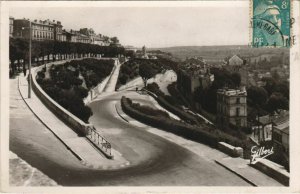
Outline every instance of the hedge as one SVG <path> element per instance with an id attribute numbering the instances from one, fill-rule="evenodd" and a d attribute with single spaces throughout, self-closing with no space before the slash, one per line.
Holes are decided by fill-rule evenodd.
<path id="1" fill-rule="evenodd" d="M 188 123 L 193 124 L 200 124 L 200 122 L 193 116 L 188 113 L 187 113 L 179 108 L 176 107 L 172 105 L 163 98 L 165 97 L 160 96 L 156 96 L 152 93 L 151 92 L 147 92 L 154 98 L 155 98 L 159 105 L 160 105 L 164 108 L 176 115 L 181 119 Z"/>
<path id="2" fill-rule="evenodd" d="M 219 132 L 214 131 L 216 130 L 211 130 L 211 133 L 200 128 L 196 126 L 191 125 L 172 119 L 163 118 L 155 116 L 150 116 L 143 113 L 133 108 L 131 100 L 123 96 L 121 100 L 121 105 L 124 112 L 130 116 L 144 123 L 154 127 L 160 128 L 166 131 L 171 132 L 189 139 L 203 143 L 213 147 L 217 147 L 218 142 L 225 140 L 225 142 L 232 143 L 236 146 L 242 145 L 240 144 L 242 143 L 232 137 L 232 141 L 228 141 L 229 136 L 225 134 L 226 135 L 222 137 L 219 135 L 225 135 Z"/>
<path id="3" fill-rule="evenodd" d="M 244 158 L 250 158 L 250 150 L 253 145 L 250 140 L 242 140 L 238 138 L 225 133 L 219 130 L 207 127 L 206 125 L 200 127 L 195 125 L 191 125 L 171 118 L 165 118 L 157 116 L 153 116 L 145 114 L 142 112 L 134 108 L 134 103 L 130 99 L 123 96 L 121 99 L 121 104 L 122 108 L 125 113 L 141 122 L 146 124 L 178 135 L 200 143 L 203 143 L 212 147 L 217 148 L 217 144 L 222 141 L 234 146 L 238 147 L 242 147 L 244 150 Z"/>

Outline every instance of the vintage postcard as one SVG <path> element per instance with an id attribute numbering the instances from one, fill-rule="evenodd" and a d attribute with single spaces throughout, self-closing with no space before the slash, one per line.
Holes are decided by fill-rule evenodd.
<path id="1" fill-rule="evenodd" d="M 2 192 L 114 193 L 213 193 L 217 192 L 262 193 L 295 193 L 300 191 L 299 178 L 299 123 L 297 119 L 300 113 L 299 98 L 300 71 L 299 54 L 299 0 L 243 0 L 231 1 L 217 0 L 213 1 L 65 1 L 9 1 L 1 1 L 1 188 Z"/>

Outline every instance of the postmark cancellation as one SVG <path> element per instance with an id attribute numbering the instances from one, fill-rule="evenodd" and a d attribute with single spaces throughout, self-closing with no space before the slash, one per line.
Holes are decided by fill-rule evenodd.
<path id="1" fill-rule="evenodd" d="M 291 0 L 251 0 L 252 7 L 251 5 L 252 12 L 251 17 L 250 28 L 252 32 L 251 43 L 253 47 L 291 47 L 293 41 L 291 37 L 291 29 L 292 25 L 291 12 Z"/>

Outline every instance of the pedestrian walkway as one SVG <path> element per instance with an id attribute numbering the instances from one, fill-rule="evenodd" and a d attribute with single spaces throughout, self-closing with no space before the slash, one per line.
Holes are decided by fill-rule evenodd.
<path id="1" fill-rule="evenodd" d="M 41 101 L 32 90 L 31 93 L 31 99 L 27 98 L 28 90 L 28 82 L 24 76 L 19 76 L 19 90 L 22 97 L 28 106 L 41 122 L 67 147 L 83 164 L 89 167 L 95 168 L 114 169 L 122 167 L 126 164 L 128 167 L 128 163 L 116 150 L 112 149 L 112 155 L 115 155 L 113 160 L 108 159 L 96 148 L 92 145 L 86 137 L 79 137 L 75 131 L 74 131 L 52 113 Z"/>
<path id="2" fill-rule="evenodd" d="M 123 112 L 120 102 L 117 102 L 115 105 L 118 115 L 125 121 L 137 127 L 139 127 L 149 132 L 157 135 L 168 140 L 177 144 L 187 149 L 210 162 L 215 162 L 243 179 L 254 186 L 285 186 L 272 178 L 266 175 L 254 168 L 248 165 L 250 161 L 240 158 L 233 158 L 218 150 L 197 142 L 192 141 L 179 136 L 169 132 L 148 126 L 132 118 Z"/>
<path id="3" fill-rule="evenodd" d="M 112 74 L 105 87 L 103 92 L 114 92 L 115 90 L 115 86 L 116 86 L 119 74 L 119 72 L 121 64 L 120 64 L 118 59 L 116 59 L 115 62 L 115 67 Z"/>
<path id="4" fill-rule="evenodd" d="M 223 158 L 214 160 L 218 163 L 218 164 L 233 172 L 251 184 L 255 186 L 285 186 L 283 185 L 272 178 L 264 174 L 258 170 L 254 168 L 249 165 L 249 160 L 247 160 L 240 158 L 225 157 Z"/>
<path id="5" fill-rule="evenodd" d="M 10 150 L 9 155 L 9 162 L 10 166 L 9 171 L 9 185 L 12 186 L 59 186 L 56 182 L 39 170 L 33 167 L 25 161 L 12 152 Z"/>

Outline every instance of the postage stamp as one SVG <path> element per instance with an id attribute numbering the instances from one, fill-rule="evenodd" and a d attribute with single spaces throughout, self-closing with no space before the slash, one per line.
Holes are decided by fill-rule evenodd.
<path id="1" fill-rule="evenodd" d="M 252 0 L 252 20 L 251 24 L 252 32 L 252 47 L 290 47 L 291 43 L 291 37 L 290 39 L 291 29 L 291 0 Z"/>

